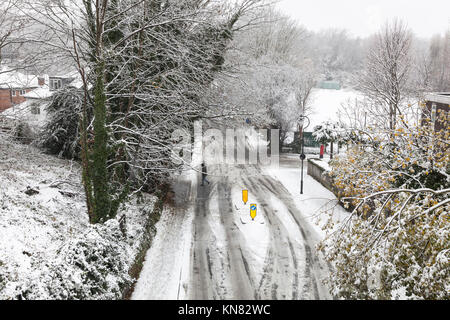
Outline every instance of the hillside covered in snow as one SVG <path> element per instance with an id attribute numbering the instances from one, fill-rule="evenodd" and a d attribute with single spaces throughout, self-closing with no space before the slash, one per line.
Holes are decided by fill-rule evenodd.
<path id="1" fill-rule="evenodd" d="M 80 167 L 77 163 L 42 154 L 39 150 L 32 147 L 10 142 L 2 136 L 0 145 L 0 299 L 118 299 L 134 280 L 129 276 L 129 271 L 147 235 L 148 221 L 157 197 L 144 195 L 139 199 L 135 198 L 121 209 L 117 219 L 113 219 L 102 225 L 90 225 L 86 211 L 85 198 L 81 182 Z M 126 215 L 126 220 L 119 221 Z"/>

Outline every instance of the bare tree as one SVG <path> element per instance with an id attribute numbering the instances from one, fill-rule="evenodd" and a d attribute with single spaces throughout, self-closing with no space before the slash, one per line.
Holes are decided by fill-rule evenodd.
<path id="1" fill-rule="evenodd" d="M 411 66 L 411 61 L 410 52 L 412 35 L 410 31 L 402 21 L 398 20 L 394 20 L 385 24 L 381 31 L 377 34 L 371 47 L 368 55 L 365 69 L 361 73 L 358 80 L 359 88 L 364 94 L 379 107 L 374 110 L 369 110 L 371 115 L 377 118 L 378 124 L 386 124 L 387 128 L 394 130 L 397 124 L 397 117 L 402 114 L 402 103 L 408 90 L 408 78 Z"/>
<path id="2" fill-rule="evenodd" d="M 299 69 L 296 84 L 295 96 L 297 104 L 299 110 L 302 115 L 307 115 L 311 113 L 311 104 L 310 106 L 311 98 L 311 93 L 314 86 L 316 82 L 317 73 L 314 66 L 313 62 L 310 60 L 305 60 L 303 64 L 297 68 Z"/>
<path id="3" fill-rule="evenodd" d="M 43 69 L 43 64 L 45 59 L 41 58 L 46 55 L 37 44 L 29 41 L 33 37 L 40 33 L 40 30 L 36 29 L 36 25 L 22 10 L 27 0 L 5 0 L 0 3 L 0 64 L 7 65 L 0 72 L 12 72 L 17 71 L 29 73 L 40 74 Z M 56 63 L 54 59 L 45 66 Z"/>

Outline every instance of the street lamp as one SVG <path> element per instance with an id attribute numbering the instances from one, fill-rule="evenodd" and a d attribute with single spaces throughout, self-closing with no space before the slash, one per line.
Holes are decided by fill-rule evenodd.
<path id="1" fill-rule="evenodd" d="M 306 116 L 302 114 L 299 118 L 298 123 L 299 123 L 301 138 L 300 136 L 301 142 L 301 153 L 300 157 L 301 161 L 301 179 L 300 190 L 300 194 L 303 194 L 303 182 L 304 161 L 306 158 L 306 156 L 304 152 L 304 131 L 310 124 L 310 119 Z M 306 126 L 305 124 L 305 119 L 307 122 Z"/>

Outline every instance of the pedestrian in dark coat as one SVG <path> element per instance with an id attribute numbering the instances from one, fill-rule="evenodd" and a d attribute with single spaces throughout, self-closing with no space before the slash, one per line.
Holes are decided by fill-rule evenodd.
<path id="1" fill-rule="evenodd" d="M 209 186 L 210 182 L 207 179 L 207 169 L 205 163 L 202 163 L 201 166 L 202 177 L 202 181 L 201 186 L 204 186 L 204 183 L 207 182 Z"/>

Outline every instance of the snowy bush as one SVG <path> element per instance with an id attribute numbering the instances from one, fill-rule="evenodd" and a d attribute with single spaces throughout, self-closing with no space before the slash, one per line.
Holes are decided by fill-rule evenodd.
<path id="1" fill-rule="evenodd" d="M 354 208 L 351 215 L 320 245 L 330 262 L 334 263 L 335 268 L 330 277 L 329 282 L 336 296 L 348 299 L 393 299 L 402 291 L 404 297 L 419 299 L 449 299 L 450 285 L 450 165 L 450 150 L 448 146 L 449 131 L 435 132 L 425 118 L 422 123 L 413 125 L 404 119 L 403 125 L 391 130 L 380 128 L 373 128 L 366 132 L 368 142 L 355 145 L 343 156 L 334 161 L 332 175 L 341 200 L 347 205 Z M 448 113 L 441 113 L 438 121 L 449 122 Z M 330 219 L 330 229 L 334 229 Z"/>
<path id="2" fill-rule="evenodd" d="M 316 141 L 322 144 L 326 144 L 330 143 L 335 142 L 342 136 L 344 132 L 346 132 L 341 124 L 335 122 L 327 121 L 326 121 L 321 124 L 317 126 L 314 127 L 313 136 Z"/>
<path id="3" fill-rule="evenodd" d="M 102 300 L 121 299 L 124 288 L 131 283 L 131 279 L 128 275 L 127 253 L 125 249 L 125 240 L 120 229 L 119 222 L 113 219 L 101 225 L 90 226 L 86 232 L 74 238 L 70 239 L 61 247 L 55 260 L 47 262 L 45 268 L 36 279 L 30 279 L 16 288 L 16 299 L 52 299 L 56 300 L 77 299 L 83 300 L 88 299 Z"/>
<path id="4" fill-rule="evenodd" d="M 123 260 L 126 254 L 120 245 L 123 237 L 117 220 L 111 220 L 103 225 L 99 225 L 91 228 L 87 234 L 82 237 L 72 240 L 62 248 L 59 253 L 60 262 L 52 266 L 54 278 L 49 287 L 49 291 L 52 298 L 59 299 L 120 299 L 124 288 L 131 280 L 127 275 L 127 263 Z"/>

